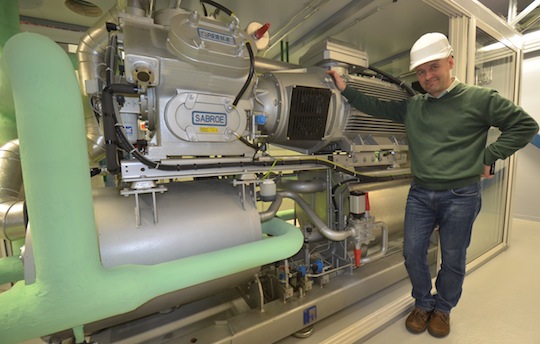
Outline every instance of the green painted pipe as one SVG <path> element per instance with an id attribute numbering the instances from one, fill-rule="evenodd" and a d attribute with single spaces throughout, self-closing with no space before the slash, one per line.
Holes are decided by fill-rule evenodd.
<path id="1" fill-rule="evenodd" d="M 0 258 L 0 285 L 13 282 L 19 281 L 24 278 L 24 268 L 21 259 L 18 257 L 12 256 L 8 257 Z"/>
<path id="2" fill-rule="evenodd" d="M 15 119 L 15 115 L 11 93 L 3 89 L 7 85 L 5 76 L 0 70 L 0 146 L 17 137 Z M 4 45 L 9 38 L 20 31 L 19 21 L 18 0 L 5 0 L 0 2 L 0 58 L 1 58 Z"/>
<path id="3" fill-rule="evenodd" d="M 80 93 L 71 63 L 63 50 L 50 39 L 31 33 L 19 33 L 6 43 L 1 65 L 10 80 L 16 111 L 23 175 L 35 256 L 36 282 L 27 286 L 21 280 L 8 291 L 0 294 L 0 343 L 13 343 L 71 328 L 78 334 L 77 339 L 81 340 L 81 325 L 127 312 L 158 296 L 289 257 L 295 254 L 302 246 L 303 236 L 297 228 L 276 218 L 263 224 L 263 232 L 271 234 L 271 238 L 152 266 L 140 265 L 128 265 L 105 269 L 101 264 L 95 226 Z"/>

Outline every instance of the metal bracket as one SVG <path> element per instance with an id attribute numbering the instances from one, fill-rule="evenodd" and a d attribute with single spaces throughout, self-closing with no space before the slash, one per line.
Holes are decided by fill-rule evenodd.
<path id="1" fill-rule="evenodd" d="M 136 226 L 139 227 L 141 226 L 141 218 L 139 200 L 139 195 L 142 194 L 148 194 L 148 193 L 152 194 L 152 204 L 153 220 L 154 224 L 159 222 L 158 220 L 156 196 L 156 192 L 163 193 L 168 190 L 165 186 L 161 185 L 157 186 L 154 186 L 150 188 L 142 189 L 124 189 L 120 191 L 120 194 L 126 197 L 130 195 L 135 195 L 135 210 Z"/>

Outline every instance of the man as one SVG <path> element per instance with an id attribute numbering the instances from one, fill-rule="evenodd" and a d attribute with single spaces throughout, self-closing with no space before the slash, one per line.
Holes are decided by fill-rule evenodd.
<path id="1" fill-rule="evenodd" d="M 420 84 L 427 93 L 417 95 L 403 101 L 385 102 L 364 95 L 347 85 L 335 71 L 327 71 L 334 79 L 336 86 L 352 106 L 370 115 L 404 123 L 408 138 L 413 179 L 407 201 L 404 224 L 404 241 L 403 252 L 406 266 L 412 285 L 412 295 L 415 300 L 415 307 L 406 320 L 406 327 L 410 332 L 420 333 L 427 329 L 434 337 L 445 337 L 450 331 L 450 311 L 457 303 L 461 295 L 466 263 L 466 251 L 470 242 L 472 226 L 481 206 L 480 178 L 493 178 L 490 168 L 497 160 L 506 158 L 527 144 L 538 131 L 538 124 L 522 109 L 492 90 L 462 83 L 450 74 L 454 64 L 453 52 L 446 37 L 440 33 L 426 33 L 412 46 L 410 69 L 415 71 Z M 427 261 L 427 252 L 432 232 L 438 226 L 442 261 L 435 285 L 437 292 L 432 296 L 432 283 Z M 486 147 L 487 132 L 491 126 L 499 128 L 502 133 L 495 142 Z"/>

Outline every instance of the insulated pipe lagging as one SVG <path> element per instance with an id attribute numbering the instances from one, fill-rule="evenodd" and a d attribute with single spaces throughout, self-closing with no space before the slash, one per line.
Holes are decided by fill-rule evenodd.
<path id="1" fill-rule="evenodd" d="M 92 27 L 88 29 L 79 42 L 78 48 L 76 53 L 78 61 L 78 72 L 80 76 L 80 89 L 85 96 L 89 96 L 94 93 L 99 93 L 104 86 L 107 73 L 108 73 L 105 58 L 109 37 L 106 27 L 106 23 L 119 24 L 119 16 L 124 12 L 135 15 L 144 15 L 144 10 L 140 8 L 141 4 L 137 1 L 129 0 L 125 9 L 120 3 L 120 1 L 96 22 Z M 89 159 L 93 162 L 99 162 L 106 154 L 104 137 L 101 133 L 99 124 L 94 114 L 93 109 L 87 108 L 85 112 L 85 121 L 87 141 L 87 148 Z M 88 102 L 88 98 L 84 98 L 84 102 Z"/>
<path id="2" fill-rule="evenodd" d="M 295 201 L 298 206 L 300 206 L 305 213 L 323 236 L 330 240 L 337 241 L 343 240 L 354 234 L 353 230 L 335 231 L 330 228 L 321 220 L 310 206 L 296 193 L 289 191 L 278 191 L 276 195 L 276 200 L 271 205 L 269 209 L 265 212 L 261 213 L 261 221 L 263 221 L 274 216 L 282 202 L 282 198 L 289 198 Z"/>
<path id="3" fill-rule="evenodd" d="M 0 73 L 0 125 L 2 130 L 0 130 L 0 145 L 4 144 L 10 140 L 15 139 L 17 135 L 12 95 L 8 85 L 6 81 L 6 77 Z M 0 2 L 0 57 L 2 56 L 2 52 L 4 45 L 9 38 L 20 31 L 20 25 L 18 1 L 16 0 L 4 0 Z"/>
<path id="4" fill-rule="evenodd" d="M 0 258 L 0 285 L 7 283 L 17 282 L 24 278 L 24 267 L 22 262 L 20 258 L 15 256 Z M 0 339 L 2 338 L 0 333 Z"/>
<path id="5" fill-rule="evenodd" d="M 277 218 L 262 224 L 263 232 L 269 234 L 269 238 L 238 246 L 153 265 L 125 265 L 107 269 L 101 265 L 94 215 L 85 138 L 80 93 L 71 62 L 65 52 L 51 39 L 32 33 L 20 33 L 11 38 L 5 46 L 1 72 L 8 76 L 14 96 L 21 151 L 22 168 L 33 239 L 33 252 L 35 256 L 36 281 L 31 285 L 19 280 L 10 290 L 0 293 L 0 343 L 16 343 L 72 328 L 80 335 L 85 324 L 128 312 L 161 295 L 291 257 L 301 249 L 304 235 L 295 227 Z M 45 194 L 48 202 L 42 202 Z"/>
<path id="6" fill-rule="evenodd" d="M 105 58 L 105 53 L 108 46 L 109 37 L 106 27 L 107 23 L 118 24 L 120 15 L 125 12 L 131 15 L 140 16 L 145 16 L 145 11 L 140 1 L 136 0 L 132 0 L 124 1 L 120 0 L 90 28 L 86 32 L 80 40 L 76 54 L 79 62 L 80 88 L 85 94 L 89 94 L 85 82 L 90 81 L 94 82 L 104 81 L 107 73 L 107 68 Z M 96 85 L 103 87 L 106 85 Z"/>
<path id="7" fill-rule="evenodd" d="M 97 90 L 105 85 L 98 85 L 99 81 L 104 82 L 107 73 L 105 61 L 105 54 L 108 44 L 108 33 L 106 29 L 106 23 L 109 22 L 118 24 L 120 14 L 123 10 L 116 5 L 104 15 L 96 22 L 94 26 L 88 29 L 79 42 L 78 48 L 76 54 L 79 62 L 78 66 L 80 84 L 80 88 L 84 94 L 89 95 L 94 89 L 87 89 L 85 82 L 94 82 Z"/>

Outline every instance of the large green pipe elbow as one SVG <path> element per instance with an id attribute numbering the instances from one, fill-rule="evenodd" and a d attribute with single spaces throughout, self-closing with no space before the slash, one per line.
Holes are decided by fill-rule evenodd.
<path id="1" fill-rule="evenodd" d="M 14 111 L 13 106 L 13 102 L 11 97 L 11 93 L 7 84 L 5 75 L 0 70 L 0 146 L 9 141 L 17 137 Z M 19 21 L 18 0 L 5 0 L 0 2 L 0 58 L 1 58 L 4 45 L 9 38 L 20 31 Z"/>
<path id="2" fill-rule="evenodd" d="M 27 286 L 23 281 L 17 283 L 8 291 L 0 294 L 0 343 L 14 343 L 71 328 L 76 329 L 77 339 L 81 340 L 82 325 L 131 311 L 149 300 L 164 294 L 290 257 L 302 247 L 303 236 L 297 228 L 276 218 L 263 224 L 263 230 L 273 236 L 267 239 L 152 266 L 132 265 L 106 269 L 101 265 L 95 225 L 80 92 L 70 60 L 57 44 L 45 37 L 30 33 L 21 33 L 14 36 L 6 43 L 2 63 L 2 72 L 9 76 L 16 111 L 23 176 L 35 258 L 36 282 Z"/>

